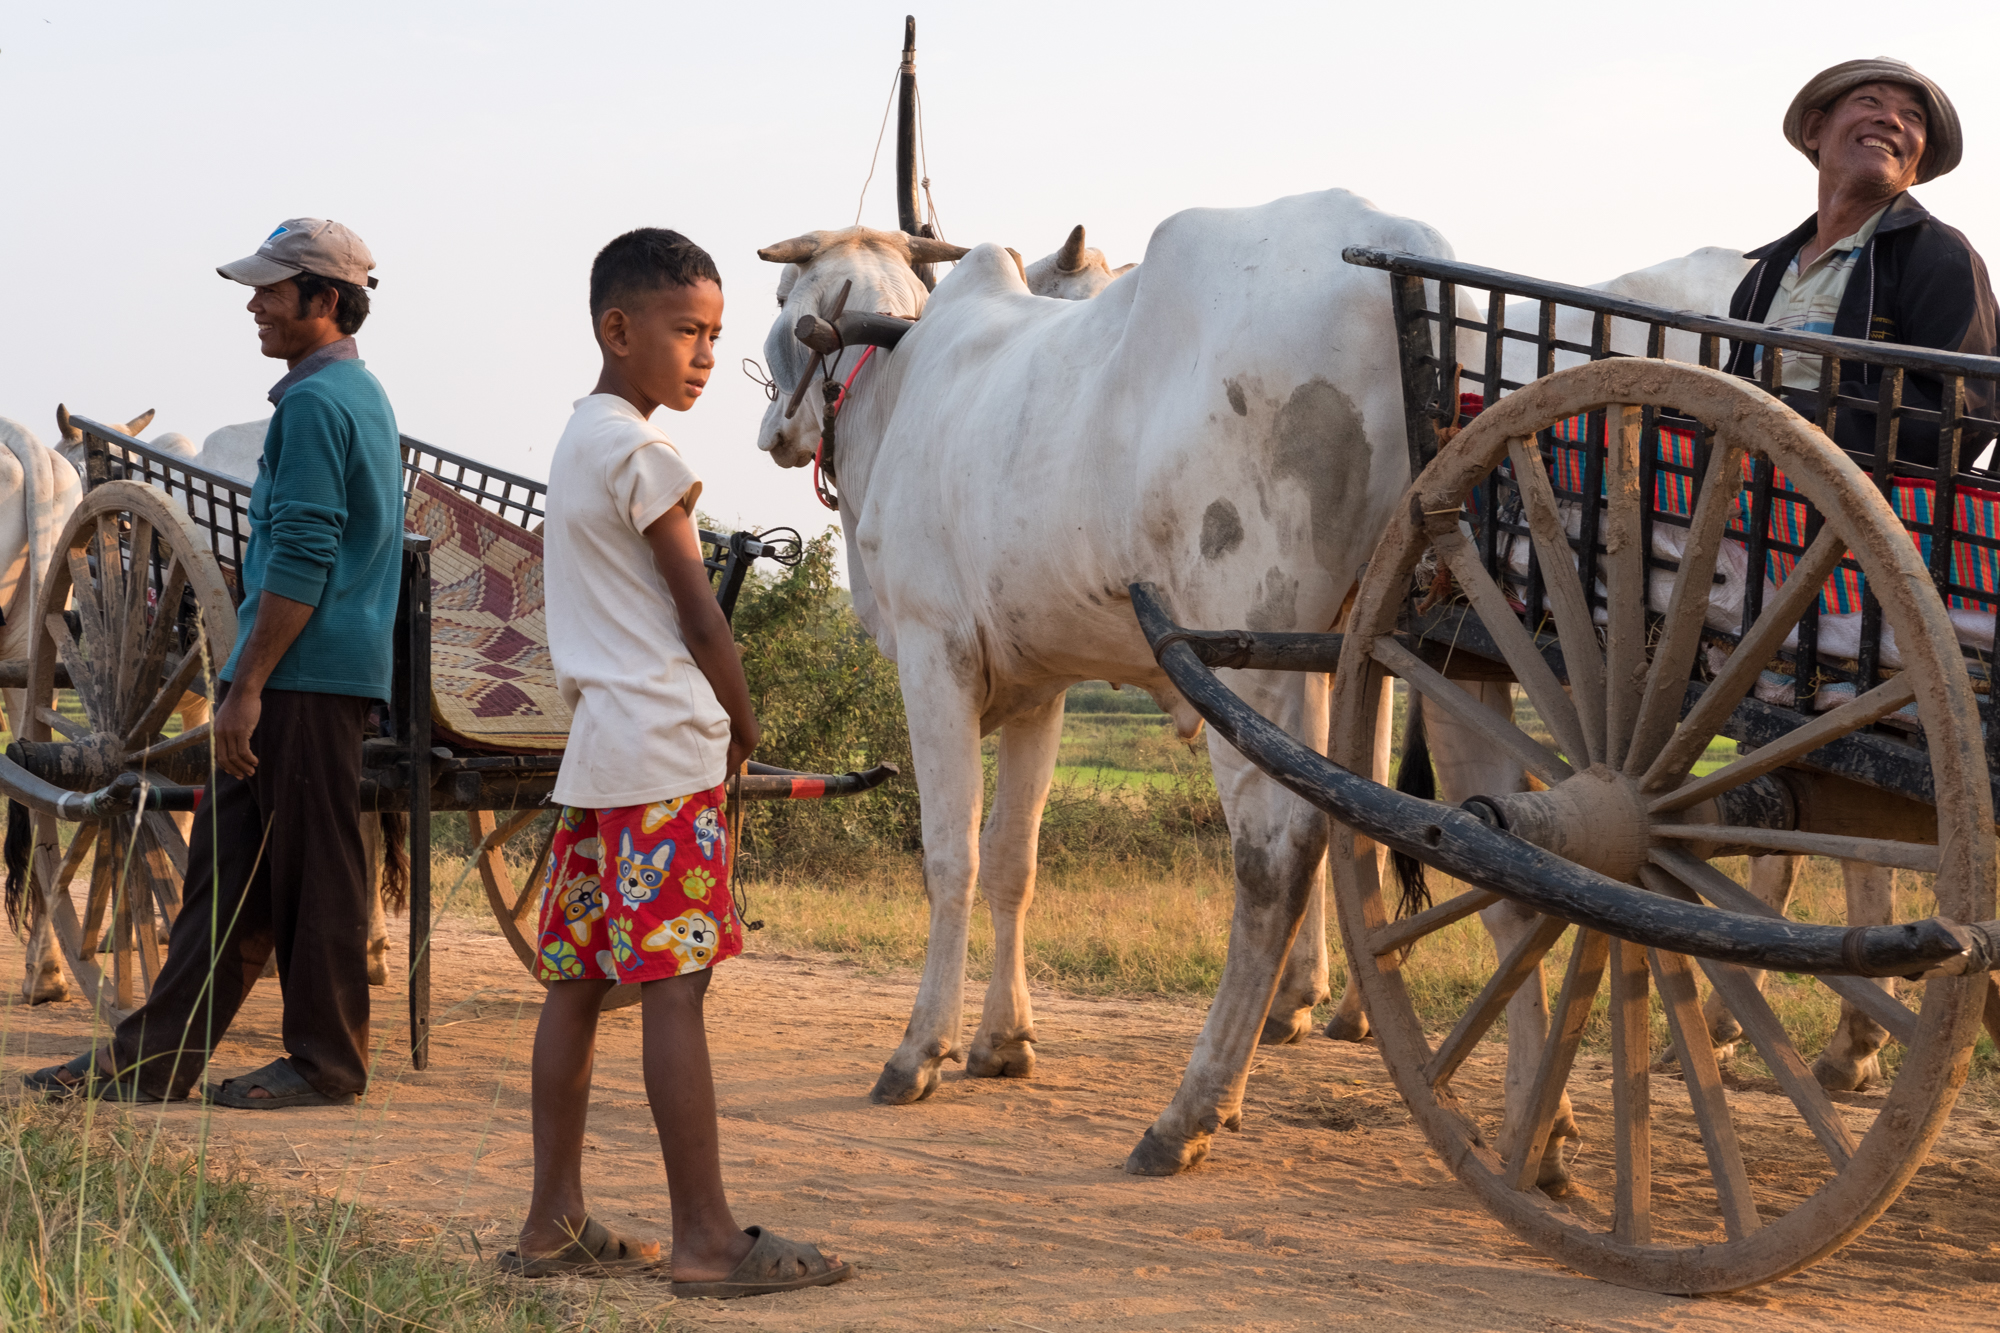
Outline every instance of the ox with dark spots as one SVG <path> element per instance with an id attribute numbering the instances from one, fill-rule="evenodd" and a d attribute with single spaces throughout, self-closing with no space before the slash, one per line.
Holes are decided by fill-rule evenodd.
<path id="1" fill-rule="evenodd" d="M 1135 579 L 1157 582 L 1187 625 L 1327 630 L 1409 476 L 1385 276 L 1340 261 L 1350 244 L 1448 256 L 1439 234 L 1340 190 L 1246 209 L 1181 212 L 1156 229 L 1141 265 L 1084 303 L 1033 296 L 1012 256 L 996 245 L 973 249 L 930 295 L 893 262 L 905 240 L 859 228 L 795 238 L 759 253 L 786 266 L 769 358 L 783 390 L 796 387 L 805 356 L 789 339 L 802 314 L 828 315 L 836 293 L 852 282 L 846 309 L 923 316 L 892 351 L 878 351 L 855 378 L 837 429 L 837 481 L 856 611 L 901 673 L 922 804 L 932 932 L 911 1023 L 872 1091 L 877 1102 L 915 1102 L 936 1090 L 944 1060 L 963 1060 L 974 1076 L 1028 1076 L 1035 1066 L 1035 1030 L 1023 959 L 1023 919 L 1034 887 L 1038 825 L 1056 761 L 1065 689 L 1084 679 L 1131 683 L 1150 692 L 1191 738 L 1200 724 L 1155 664 L 1131 614 L 1126 589 Z M 1129 1171 L 1165 1175 L 1202 1160 L 1217 1129 L 1239 1124 L 1247 1071 L 1259 1037 L 1295 1038 L 1327 991 L 1322 886 L 1327 821 L 1213 738 L 1209 747 L 1233 842 L 1236 894 L 1227 966 L 1180 1088 L 1128 1159 Z M 1324 749 L 1328 719 L 1325 677 L 1235 671 L 1230 682 L 1247 701 L 1306 743 Z M 975 883 L 992 904 L 996 956 L 983 1010 L 969 1044 L 962 1029 L 967 937 Z M 785 420 L 783 394 L 767 415 L 758 443 L 782 466 L 810 464 L 820 435 L 817 392 Z M 982 831 L 981 736 L 1000 731 L 997 796 Z"/>

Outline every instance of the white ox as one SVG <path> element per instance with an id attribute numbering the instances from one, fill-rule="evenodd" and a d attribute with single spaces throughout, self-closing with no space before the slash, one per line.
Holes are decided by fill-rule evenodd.
<path id="1" fill-rule="evenodd" d="M 1248 208 L 1181 212 L 1155 230 L 1141 269 L 1088 303 L 1036 299 L 1000 247 L 973 250 L 923 304 L 902 237 L 858 228 L 809 234 L 759 253 L 788 265 L 767 353 L 782 387 L 796 387 L 804 356 L 791 331 L 801 314 L 825 314 L 844 281 L 854 282 L 846 309 L 924 317 L 896 348 L 858 376 L 839 423 L 836 466 L 857 613 L 900 670 L 921 793 L 932 934 L 911 1024 L 872 1091 L 875 1101 L 912 1102 L 935 1091 L 944 1059 L 964 1059 L 971 1074 L 1027 1076 L 1034 1066 L 1034 1027 L 1022 956 L 1022 923 L 1035 878 L 1037 829 L 1055 761 L 1066 687 L 1101 678 L 1146 688 L 1191 736 L 1199 722 L 1154 662 L 1132 616 L 1126 587 L 1139 578 L 1160 584 L 1184 624 L 1326 630 L 1409 476 L 1385 279 L 1339 260 L 1347 244 L 1447 255 L 1441 236 L 1339 190 Z M 1127 1161 L 1133 1172 L 1167 1174 L 1201 1160 L 1216 1129 L 1238 1125 L 1248 1065 L 1300 925 L 1318 896 L 1328 832 L 1325 819 L 1212 738 L 1209 747 L 1232 836 L 1237 888 L 1228 964 L 1180 1089 Z M 1248 702 L 1307 743 L 1323 749 L 1328 718 L 1325 677 L 1243 671 L 1232 681 Z M 967 931 L 975 878 L 990 899 L 997 938 L 993 976 L 969 1051 L 961 1033 Z M 818 436 L 817 395 L 787 423 L 780 400 L 767 414 L 758 442 L 782 466 L 809 464 Z M 1287 969 L 1279 1016 L 1304 1015 L 1325 993 L 1324 973 Z M 995 804 L 982 836 L 980 736 L 1001 730 Z"/>
<path id="2" fill-rule="evenodd" d="M 1680 311 L 1726 315 L 1731 296 L 1750 264 L 1739 251 L 1718 247 L 1706 248 L 1594 285 L 1595 289 Z M 1440 799 L 1454 805 L 1475 794 L 1507 794 L 1525 789 L 1524 774 L 1453 719 L 1427 709 L 1424 721 L 1437 771 Z M 1880 1078 L 1878 1054 L 1887 1034 L 1851 1002 L 1843 1001 L 1840 1024 L 1812 1067 L 1816 1078 L 1830 1089 L 1844 1091 L 1862 1087 Z M 1507 1081 L 1510 1112 L 1516 1090 L 1525 1090 L 1540 1042 L 1512 1042 L 1513 1036 L 1546 1031 L 1546 995 L 1538 985 L 1523 986 L 1509 1007 L 1510 1061 Z M 1848 861 L 1842 864 L 1848 925 L 1885 924 L 1891 919 L 1893 870 L 1880 866 Z M 1750 890 L 1782 912 L 1794 891 L 1801 857 L 1750 857 Z M 1347 987 L 1325 1031 L 1336 1039 L 1361 1040 L 1369 1030 L 1357 988 Z M 1531 915 L 1503 902 L 1481 914 L 1503 955 L 1532 924 Z M 1531 343 L 1508 340 L 1503 353 L 1503 376 L 1523 383 L 1535 376 L 1535 349 Z M 1706 1017 L 1719 1047 L 1741 1039 L 1742 1029 L 1717 996 L 1708 997 Z M 1645 355 L 1647 331 L 1643 324 L 1613 320 L 1610 348 L 1626 355 Z M 1587 344 L 1591 340 L 1588 313 L 1570 307 L 1558 313 L 1555 334 L 1561 340 Z M 1464 688 L 1510 720 L 1513 706 L 1509 687 L 1489 683 Z M 1697 335 L 1669 330 L 1662 350 L 1669 359 L 1694 362 L 1698 354 Z M 1538 316 L 1537 302 L 1521 300 L 1508 304 L 1507 327 L 1533 333 Z M 1732 629 L 1741 613 L 1741 582 L 1717 591 L 1721 622 Z M 1554 1153 L 1545 1156 L 1544 1184 L 1554 1184 L 1560 1174 Z M 1570 1137 L 1575 1131 L 1565 1106 L 1556 1131 Z M 1557 369 L 1584 361 L 1580 354 L 1559 352 Z M 1463 357 L 1485 355 L 1482 342 L 1463 344 Z"/>

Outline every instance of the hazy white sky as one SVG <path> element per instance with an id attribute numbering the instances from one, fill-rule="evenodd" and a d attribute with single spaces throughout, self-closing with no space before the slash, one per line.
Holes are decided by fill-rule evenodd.
<path id="1" fill-rule="evenodd" d="M 692 414 L 661 417 L 707 479 L 705 509 L 750 525 L 824 525 L 805 472 L 781 472 L 753 449 L 763 395 L 735 367 L 761 350 L 777 272 L 754 249 L 797 232 L 852 223 L 911 3 L 501 3 L 181 4 L 0 0 L 0 412 L 52 438 L 54 404 L 113 420 L 158 407 L 156 427 L 194 435 L 260 416 L 282 365 L 259 358 L 242 290 L 213 274 L 291 215 L 331 216 L 357 229 L 376 253 L 381 287 L 361 344 L 408 433 L 539 477 L 574 400 L 595 382 L 585 283 L 595 249 L 632 225 L 671 225 L 716 254 L 729 300 L 724 365 Z M 1812 212 L 1813 174 L 1778 132 L 1784 106 L 1809 75 L 1841 59 L 1885 53 L 1912 61 L 1951 92 L 1968 133 L 1964 164 L 1917 196 L 2000 258 L 2000 85 L 1992 71 L 1999 27 L 1990 4 L 1759 6 L 1698 0 L 1646 5 L 1499 3 L 1030 3 L 925 5 L 917 12 L 931 182 L 948 238 L 1045 254 L 1079 220 L 1116 264 L 1139 259 L 1155 223 L 1186 206 L 1244 205 L 1338 184 L 1440 228 L 1463 259 L 1553 278 L 1591 282 L 1711 243 L 1747 248 L 1774 238 Z M 894 226 L 889 142 L 863 220 Z"/>

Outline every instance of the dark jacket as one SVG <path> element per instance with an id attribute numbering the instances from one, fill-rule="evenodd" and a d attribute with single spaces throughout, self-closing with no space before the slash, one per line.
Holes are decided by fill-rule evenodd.
<path id="1" fill-rule="evenodd" d="M 1836 317 L 1833 336 L 1897 343 L 1984 356 L 2000 354 L 2000 316 L 1983 260 L 1961 233 L 1931 216 L 1910 194 L 1897 195 L 1861 252 Z M 1788 265 L 1817 230 L 1817 213 L 1782 238 L 1746 255 L 1757 262 L 1731 297 L 1730 318 L 1763 323 Z M 1940 435 L 1936 425 L 1904 419 L 1898 434 L 1897 458 L 1934 467 Z M 1875 414 L 1841 409 L 1836 428 L 1836 441 L 1848 449 L 1874 452 Z M 1904 405 L 1938 410 L 1943 394 L 1939 378 L 1912 372 L 1905 376 Z M 1872 397 L 1879 391 L 1880 368 L 1842 362 L 1841 393 Z M 1993 416 L 1993 381 L 1967 379 L 1965 411 L 1974 416 Z M 1727 367 L 1733 374 L 1753 374 L 1755 346 L 1736 342 Z M 1990 432 L 1974 432 L 1961 444 L 1960 468 L 1970 467 L 1974 454 L 1965 447 L 1991 439 Z"/>

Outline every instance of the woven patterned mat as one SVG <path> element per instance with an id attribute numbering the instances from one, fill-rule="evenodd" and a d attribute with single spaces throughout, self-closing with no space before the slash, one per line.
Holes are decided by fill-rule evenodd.
<path id="1" fill-rule="evenodd" d="M 408 529 L 432 538 L 432 702 L 435 730 L 452 741 L 475 747 L 516 751 L 562 751 L 573 717 L 558 691 L 544 622 L 543 537 L 528 532 L 460 495 L 455 489 L 427 475 L 417 477 L 406 515 Z"/>

